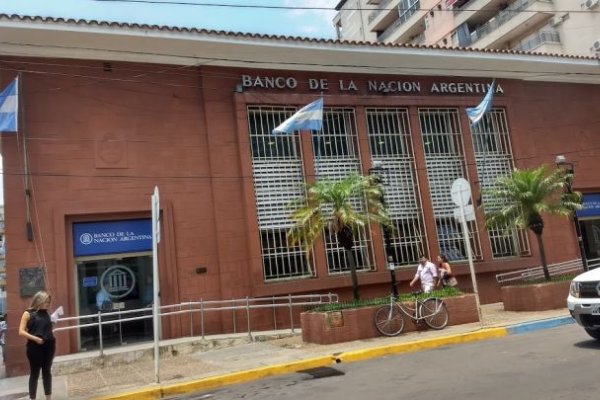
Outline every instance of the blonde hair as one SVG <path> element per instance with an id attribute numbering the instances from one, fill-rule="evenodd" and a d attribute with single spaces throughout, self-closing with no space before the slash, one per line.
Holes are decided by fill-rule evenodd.
<path id="1" fill-rule="evenodd" d="M 30 308 L 35 310 L 39 310 L 40 306 L 45 303 L 49 298 L 50 300 L 50 295 L 45 291 L 41 290 L 43 291 L 38 291 L 33 297 L 31 303 Z"/>

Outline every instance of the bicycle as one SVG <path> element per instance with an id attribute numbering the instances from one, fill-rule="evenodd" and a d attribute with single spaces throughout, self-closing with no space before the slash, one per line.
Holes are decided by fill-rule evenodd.
<path id="1" fill-rule="evenodd" d="M 374 320 L 376 328 L 382 335 L 389 336 L 395 336 L 401 333 L 404 328 L 404 320 L 402 313 L 418 324 L 423 320 L 431 329 L 440 330 L 446 327 L 449 319 L 449 315 L 445 303 L 441 299 L 434 297 L 429 297 L 423 300 L 419 300 L 418 296 L 423 293 L 422 291 L 412 292 L 414 299 L 414 308 L 394 299 L 394 295 L 390 295 L 390 303 L 382 306 L 377 309 L 374 316 Z"/>

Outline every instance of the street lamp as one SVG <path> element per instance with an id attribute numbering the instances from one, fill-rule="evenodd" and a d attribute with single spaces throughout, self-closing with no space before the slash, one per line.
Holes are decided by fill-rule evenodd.
<path id="1" fill-rule="evenodd" d="M 394 261 L 394 255 L 391 244 L 391 228 L 388 226 L 383 226 L 384 241 L 387 260 L 387 268 L 390 272 L 392 296 L 397 299 L 399 297 L 398 290 L 396 286 L 395 266 Z M 383 167 L 383 163 L 380 161 L 373 161 L 371 167 L 368 171 L 376 184 L 386 185 L 387 183 L 385 178 L 387 174 L 387 169 Z M 386 207 L 385 198 L 385 193 L 382 186 L 381 196 L 380 200 L 383 206 Z"/>
<path id="2" fill-rule="evenodd" d="M 567 183 L 566 192 L 569 194 L 573 194 L 572 181 L 574 173 L 574 165 L 572 162 L 568 162 L 564 155 L 556 155 L 555 162 L 557 167 L 564 166 L 566 167 L 566 172 L 570 175 L 567 178 Z M 582 235 L 581 229 L 576 211 L 573 214 L 573 219 L 575 226 L 576 233 L 582 262 L 583 270 L 588 272 L 588 265 Z"/>

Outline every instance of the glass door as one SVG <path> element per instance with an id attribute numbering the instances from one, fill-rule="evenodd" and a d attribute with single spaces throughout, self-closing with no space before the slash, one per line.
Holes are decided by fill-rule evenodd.
<path id="1" fill-rule="evenodd" d="M 153 339 L 152 317 L 153 290 L 152 267 L 152 254 L 127 256 L 123 255 L 112 255 L 97 259 L 77 260 L 78 303 L 80 316 L 101 313 L 103 325 L 102 330 L 103 348 Z M 99 348 L 99 331 L 98 326 L 80 328 L 80 350 L 85 351 Z M 148 315 L 148 318 L 132 321 L 122 321 L 124 319 Z M 122 314 L 126 310 L 139 310 L 139 312 Z M 81 324 L 90 323 L 97 320 L 81 320 Z"/>
<path id="2" fill-rule="evenodd" d="M 588 263 L 592 267 L 600 262 L 600 217 L 595 219 L 591 219 L 579 220 L 585 250 Z"/>

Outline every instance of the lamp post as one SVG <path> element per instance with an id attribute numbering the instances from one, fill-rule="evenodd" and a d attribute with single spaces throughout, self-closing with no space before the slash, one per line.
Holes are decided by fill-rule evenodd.
<path id="1" fill-rule="evenodd" d="M 396 299 L 399 297 L 398 290 L 396 286 L 395 266 L 394 261 L 394 255 L 391 244 L 391 230 L 389 226 L 383 226 L 385 250 L 387 261 L 387 268 L 390 272 L 392 296 Z M 387 184 L 383 175 L 387 173 L 387 169 L 383 167 L 382 161 L 373 161 L 372 166 L 368 171 L 373 178 L 374 182 L 383 186 Z M 385 193 L 382 187 L 381 202 L 385 208 L 386 205 L 385 200 Z"/>
<path id="2" fill-rule="evenodd" d="M 574 173 L 574 165 L 572 162 L 568 162 L 564 155 L 556 155 L 555 162 L 557 167 L 564 166 L 566 167 L 566 171 L 570 176 L 567 177 L 567 185 L 566 190 L 569 194 L 573 193 L 572 182 L 573 177 Z M 581 257 L 584 272 L 589 270 L 586 256 L 585 251 L 581 229 L 576 211 L 575 213 L 574 211 L 573 216 L 579 249 Z"/>

